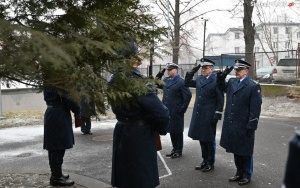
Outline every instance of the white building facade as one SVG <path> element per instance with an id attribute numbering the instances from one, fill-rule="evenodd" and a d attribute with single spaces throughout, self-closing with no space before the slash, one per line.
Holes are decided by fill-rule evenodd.
<path id="1" fill-rule="evenodd" d="M 300 23 L 267 23 L 265 24 L 261 24 L 256 27 L 255 45 L 254 47 L 256 66 L 257 68 L 265 66 L 276 65 L 279 59 L 286 58 L 297 58 L 297 53 L 296 53 L 298 45 L 300 42 Z M 243 28 L 229 28 L 225 33 L 219 34 L 209 34 L 206 40 L 206 49 L 205 56 L 218 56 L 222 54 L 236 54 L 240 55 L 245 53 L 245 46 Z"/>

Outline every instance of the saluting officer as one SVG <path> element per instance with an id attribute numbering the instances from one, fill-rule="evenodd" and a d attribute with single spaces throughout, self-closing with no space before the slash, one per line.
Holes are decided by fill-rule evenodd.
<path id="1" fill-rule="evenodd" d="M 182 156 L 183 144 L 184 119 L 184 114 L 187 109 L 192 96 L 190 89 L 184 85 L 184 79 L 179 76 L 178 71 L 178 65 L 173 63 L 167 63 L 166 68 L 167 69 L 168 77 L 165 77 L 163 81 L 166 83 L 163 87 L 163 97 L 162 102 L 166 105 L 169 110 L 170 114 L 170 123 L 167 130 L 170 134 L 173 149 L 170 153 L 165 156 L 175 158 Z"/>
<path id="2" fill-rule="evenodd" d="M 229 182 L 238 182 L 239 185 L 245 185 L 250 182 L 253 171 L 253 154 L 255 134 L 257 127 L 261 110 L 262 101 L 260 84 L 254 81 L 248 76 L 250 64 L 242 60 L 236 60 L 234 67 L 236 75 L 236 78 L 231 78 L 225 86 L 224 88 L 227 94 L 226 97 L 226 106 L 222 131 L 220 145 L 228 152 L 234 154 L 234 159 L 237 170 L 235 176 L 229 178 Z M 223 84 L 225 78 L 223 76 Z"/>
<path id="3" fill-rule="evenodd" d="M 202 170 L 202 172 L 206 172 L 211 170 L 214 168 L 216 145 L 215 140 L 217 123 L 221 118 L 223 109 L 224 99 L 224 95 L 217 85 L 217 76 L 213 71 L 215 63 L 209 59 L 203 58 L 201 60 L 201 65 L 195 67 L 190 71 L 186 73 L 185 82 L 187 86 L 196 88 L 196 96 L 188 136 L 194 140 L 199 140 L 201 148 L 203 162 L 200 165 L 195 167 L 196 170 Z M 196 80 L 193 80 L 194 73 L 196 73 L 202 64 L 202 67 L 201 75 L 196 78 Z"/>

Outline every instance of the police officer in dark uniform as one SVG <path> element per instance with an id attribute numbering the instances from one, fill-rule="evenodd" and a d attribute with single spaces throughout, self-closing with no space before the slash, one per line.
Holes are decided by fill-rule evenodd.
<path id="1" fill-rule="evenodd" d="M 289 145 L 289 150 L 288 155 L 285 172 L 284 181 L 282 187 L 283 188 L 299 188 L 300 184 L 300 131 L 298 130 L 297 129 L 295 136 L 290 140 Z"/>
<path id="2" fill-rule="evenodd" d="M 76 118 L 80 118 L 79 117 L 80 110 L 78 105 L 69 98 L 67 92 L 53 87 L 45 87 L 43 91 L 45 101 L 47 105 L 47 108 L 44 115 L 44 141 L 43 148 L 48 150 L 48 156 L 51 172 L 50 185 L 55 186 L 70 186 L 74 184 L 74 181 L 70 180 L 68 175 L 62 174 L 62 167 L 65 150 L 73 147 L 74 143 L 74 138 L 72 126 L 71 111 L 75 114 Z"/>
<path id="3" fill-rule="evenodd" d="M 228 83 L 225 83 L 225 77 L 222 78 L 222 82 L 225 87 L 221 87 L 226 91 L 226 106 L 222 131 L 221 136 L 220 145 L 228 152 L 234 154 L 234 159 L 237 170 L 235 176 L 229 178 L 229 182 L 238 182 L 239 185 L 246 185 L 251 181 L 251 177 L 253 173 L 253 154 L 255 134 L 257 127 L 261 110 L 262 98 L 260 84 L 254 81 L 248 76 L 250 64 L 242 60 L 236 60 L 234 67 L 236 75 L 236 78 L 229 79 Z"/>
<path id="4" fill-rule="evenodd" d="M 201 64 L 202 68 L 201 75 L 196 78 L 196 80 L 193 80 L 194 75 L 200 67 L 200 65 L 196 66 L 190 71 L 186 73 L 185 82 L 187 86 L 196 88 L 196 95 L 192 117 L 188 134 L 188 136 L 194 140 L 199 140 L 201 148 L 203 162 L 200 165 L 195 167 L 196 170 L 202 170 L 202 172 L 206 172 L 211 170 L 214 168 L 215 158 L 216 144 L 215 139 L 216 133 L 217 123 L 221 118 L 223 109 L 224 101 L 224 95 L 217 85 L 217 75 L 213 71 L 215 63 L 209 59 L 201 58 Z"/>
<path id="5" fill-rule="evenodd" d="M 81 131 L 83 135 L 92 134 L 91 129 L 91 116 L 96 115 L 96 111 L 94 101 L 90 98 L 91 99 L 87 99 L 87 97 L 83 96 L 80 101 L 80 115 L 83 125 L 81 127 Z"/>
<path id="6" fill-rule="evenodd" d="M 168 131 L 170 135 L 173 148 L 171 153 L 167 154 L 166 157 L 176 158 L 182 156 L 183 144 L 184 119 L 184 114 L 187 109 L 192 96 L 190 89 L 184 85 L 184 79 L 179 76 L 178 71 L 178 65 L 171 63 L 167 63 L 166 68 L 168 73 L 168 77 L 166 77 L 162 80 L 166 83 L 163 87 L 163 95 L 162 102 L 166 105 L 169 110 L 171 119 L 168 127 Z"/>
<path id="7" fill-rule="evenodd" d="M 157 160 L 157 152 L 155 136 L 155 131 L 162 135 L 166 135 L 166 131 L 169 121 L 169 112 L 167 108 L 160 100 L 156 94 L 155 89 L 148 85 L 148 92 L 145 94 L 138 94 L 133 91 L 128 91 L 134 97 L 125 99 L 120 105 L 114 104 L 112 106 L 112 110 L 116 116 L 117 121 L 113 135 L 113 146 L 112 169 L 111 183 L 113 187 L 124 188 L 153 188 L 159 185 L 159 178 Z M 144 79 L 143 76 L 137 68 L 140 63 L 139 62 L 133 64 L 132 70 L 125 75 L 133 81 L 135 80 Z M 112 88 L 116 82 L 120 83 L 117 77 L 113 76 L 110 81 Z"/>

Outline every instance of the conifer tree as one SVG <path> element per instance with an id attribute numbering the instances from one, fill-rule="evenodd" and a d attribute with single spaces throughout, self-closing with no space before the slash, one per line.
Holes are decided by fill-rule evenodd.
<path id="1" fill-rule="evenodd" d="M 109 103 L 107 99 L 118 100 L 130 95 L 127 91 L 135 91 L 144 92 L 144 82 L 133 84 L 129 82 L 123 82 L 122 90 L 111 89 L 108 85 L 107 77 L 121 66 L 126 70 L 135 53 L 128 39 L 140 49 L 149 49 L 150 41 L 154 38 L 158 38 L 164 29 L 156 26 L 156 21 L 154 17 L 145 13 L 148 7 L 140 5 L 139 0 L 120 0 L 116 1 L 104 0 L 34 0 L 5 0 L 0 2 L 0 77 L 2 82 L 8 83 L 15 81 L 31 85 L 41 90 L 46 86 L 51 85 L 68 91 L 74 100 L 78 100 L 81 95 L 93 96 L 99 112 L 104 113 Z M 147 50 L 139 55 L 147 57 Z"/>

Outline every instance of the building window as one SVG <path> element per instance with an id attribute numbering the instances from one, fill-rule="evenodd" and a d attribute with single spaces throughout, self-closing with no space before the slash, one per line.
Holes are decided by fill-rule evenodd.
<path id="1" fill-rule="evenodd" d="M 256 61 L 256 67 L 260 68 L 260 61 Z"/>
<path id="2" fill-rule="evenodd" d="M 235 39 L 240 39 L 240 35 L 237 31 L 235 34 Z"/>
<path id="3" fill-rule="evenodd" d="M 278 43 L 277 42 L 273 42 L 273 48 L 278 48 Z"/>
<path id="4" fill-rule="evenodd" d="M 289 47 L 290 41 L 286 41 L 285 44 L 285 48 L 288 49 L 289 49 Z"/>
<path id="5" fill-rule="evenodd" d="M 239 47 L 235 47 L 235 53 L 240 53 Z"/>
<path id="6" fill-rule="evenodd" d="M 289 34 L 290 32 L 290 27 L 286 27 L 285 30 L 286 32 L 284 33 Z"/>
<path id="7" fill-rule="evenodd" d="M 255 52 L 259 52 L 259 47 L 255 47 Z"/>
<path id="8" fill-rule="evenodd" d="M 278 34 L 278 27 L 273 27 L 273 34 Z"/>
<path id="9" fill-rule="evenodd" d="M 297 32 L 297 38 L 300 38 L 300 32 Z"/>

